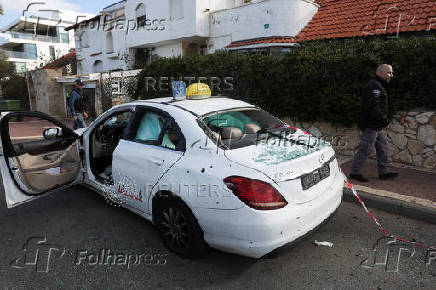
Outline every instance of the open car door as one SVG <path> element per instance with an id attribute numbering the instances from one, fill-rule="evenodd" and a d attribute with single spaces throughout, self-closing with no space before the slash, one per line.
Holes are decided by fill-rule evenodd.
<path id="1" fill-rule="evenodd" d="M 10 208 L 29 201 L 40 195 L 70 186 L 80 181 L 81 177 L 81 159 L 79 150 L 80 136 L 57 120 L 45 114 L 37 112 L 12 112 L 10 113 L 1 113 L 0 122 L 0 164 L 7 205 Z"/>

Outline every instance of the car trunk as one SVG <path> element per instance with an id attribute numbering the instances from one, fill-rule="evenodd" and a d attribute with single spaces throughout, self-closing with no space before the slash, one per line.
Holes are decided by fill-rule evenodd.
<path id="1" fill-rule="evenodd" d="M 315 146 L 310 147 L 305 144 L 278 144 L 270 141 L 232 150 L 227 150 L 225 154 L 229 159 L 247 167 L 260 171 L 266 175 L 278 184 L 280 193 L 289 201 L 297 203 L 303 203 L 312 200 L 321 194 L 332 182 L 334 170 L 337 170 L 337 164 L 334 160 L 334 150 L 326 143 L 322 142 Z M 311 177 L 315 174 L 318 179 L 310 188 L 303 189 L 302 182 L 302 177 L 309 175 Z M 324 166 L 328 166 L 329 175 L 320 178 L 319 171 Z"/>

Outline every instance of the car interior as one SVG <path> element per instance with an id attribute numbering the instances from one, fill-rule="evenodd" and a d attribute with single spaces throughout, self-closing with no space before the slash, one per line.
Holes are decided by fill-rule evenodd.
<path id="1" fill-rule="evenodd" d="M 121 138 L 128 136 L 127 129 L 133 113 L 129 111 L 117 114 L 110 117 L 91 132 L 90 143 L 90 163 L 91 169 L 97 180 L 104 183 L 112 184 L 112 161 L 113 153 Z M 165 118 L 158 114 L 146 111 L 140 117 L 135 136 L 131 136 L 133 141 L 146 144 L 160 146 L 175 150 L 178 144 L 178 137 L 177 132 L 171 124 Z M 161 136 L 164 129 L 166 132 Z"/>
<path id="2" fill-rule="evenodd" d="M 177 135 L 175 131 L 170 129 L 172 128 L 165 118 L 158 114 L 151 112 L 145 112 L 142 117 L 135 136 L 134 141 L 148 144 L 157 145 L 172 149 L 176 149 L 177 141 Z M 160 135 L 163 130 L 165 130 L 165 133 L 162 138 L 162 142 L 158 144 L 155 142 L 159 142 Z"/>
<path id="3" fill-rule="evenodd" d="M 113 152 L 118 144 L 120 139 L 126 134 L 125 130 L 133 113 L 130 111 L 125 112 L 121 112 L 106 119 L 103 123 L 99 125 L 91 132 L 90 139 L 90 166 L 93 173 L 99 182 L 106 182 L 110 183 L 112 180 L 112 158 Z"/>
<path id="4" fill-rule="evenodd" d="M 284 123 L 264 111 L 256 109 L 244 109 L 242 110 L 238 110 L 219 112 L 203 118 L 203 121 L 211 131 L 214 139 L 217 140 L 226 147 L 230 149 L 235 149 L 255 144 L 258 138 L 258 133 L 261 129 L 274 127 L 275 126 L 282 126 Z"/>

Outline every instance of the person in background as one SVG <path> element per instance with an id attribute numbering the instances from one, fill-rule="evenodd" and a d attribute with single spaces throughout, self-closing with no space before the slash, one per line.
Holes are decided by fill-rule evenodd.
<path id="1" fill-rule="evenodd" d="M 349 177 L 362 182 L 366 182 L 369 180 L 363 176 L 360 171 L 367 159 L 371 149 L 375 144 L 378 167 L 379 179 L 383 180 L 396 178 L 398 173 L 388 171 L 388 153 L 386 132 L 389 124 L 388 111 L 388 100 L 386 91 L 384 85 L 389 82 L 393 77 L 393 69 L 391 65 L 383 64 L 376 69 L 376 77 L 370 80 L 365 87 L 361 102 L 361 110 L 359 123 L 360 133 L 360 141 L 358 151 L 355 155 Z"/>
<path id="2" fill-rule="evenodd" d="M 71 93 L 68 102 L 69 107 L 74 121 L 73 125 L 73 129 L 84 128 L 86 127 L 85 120 L 88 116 L 86 109 L 87 98 L 83 94 L 83 81 L 79 78 L 74 81 L 74 88 Z"/>

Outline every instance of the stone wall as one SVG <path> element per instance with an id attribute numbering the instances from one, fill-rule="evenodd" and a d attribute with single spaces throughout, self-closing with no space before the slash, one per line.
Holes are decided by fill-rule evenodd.
<path id="1" fill-rule="evenodd" d="M 56 78 L 61 77 L 62 75 L 62 69 L 46 69 L 46 73 L 47 79 L 45 88 L 47 92 L 47 96 L 49 99 L 49 111 L 50 115 L 59 119 L 65 117 L 65 103 L 66 101 L 63 95 L 62 86 L 60 83 L 56 82 Z"/>
<path id="2" fill-rule="evenodd" d="M 396 114 L 387 131 L 390 161 L 397 162 L 417 167 L 432 169 L 436 169 L 436 116 L 435 112 L 421 111 L 415 111 L 411 112 L 400 112 Z M 283 118 L 288 123 L 307 131 L 316 137 L 320 137 L 329 142 L 333 145 L 338 155 L 349 156 L 353 156 L 358 147 L 359 141 L 359 131 L 357 127 L 347 128 L 335 127 L 327 123 L 320 122 L 306 123 L 293 122 L 288 118 Z M 375 159 L 375 148 L 369 157 Z"/>
<path id="3" fill-rule="evenodd" d="M 105 100 L 111 100 L 111 106 L 115 106 L 124 103 L 132 102 L 132 98 L 130 96 L 135 89 L 136 91 L 137 81 L 137 76 L 141 70 L 131 70 L 129 71 L 121 71 L 102 73 L 101 75 L 102 89 L 105 96 Z"/>
<path id="4" fill-rule="evenodd" d="M 62 77 L 62 71 L 53 69 L 41 69 L 28 72 L 33 82 L 28 81 L 28 85 L 33 84 L 33 86 L 30 90 L 34 92 L 36 96 L 34 103 L 35 107 L 32 106 L 32 110 L 39 111 L 50 115 L 54 117 L 59 119 L 65 117 L 65 101 L 63 96 L 61 84 L 57 83 L 55 79 L 58 77 Z"/>

